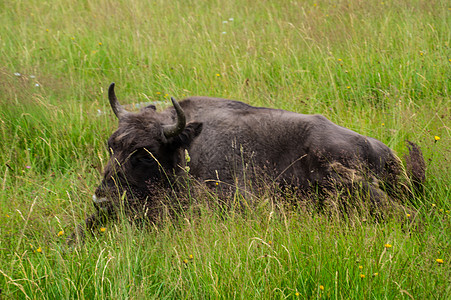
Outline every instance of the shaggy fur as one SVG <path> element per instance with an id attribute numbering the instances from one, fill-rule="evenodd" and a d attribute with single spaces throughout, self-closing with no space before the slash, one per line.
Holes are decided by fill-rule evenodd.
<path id="1" fill-rule="evenodd" d="M 120 199 L 125 199 L 125 206 L 141 207 L 146 206 L 148 210 L 157 202 L 152 200 L 160 190 L 173 188 L 174 182 L 185 174 L 186 164 L 190 169 L 189 173 L 198 180 L 217 190 L 226 191 L 247 190 L 246 183 L 257 178 L 257 174 L 280 186 L 294 187 L 298 190 L 310 194 L 320 190 L 331 192 L 337 190 L 355 191 L 377 204 L 386 202 L 398 192 L 398 182 L 402 168 L 400 161 L 388 147 L 376 139 L 362 135 L 333 123 L 321 115 L 305 115 L 277 109 L 254 107 L 241 102 L 224 99 L 201 97 L 188 98 L 179 103 L 186 118 L 186 125 L 180 134 L 167 138 L 162 129 L 176 123 L 178 117 L 173 106 L 159 113 L 152 105 L 136 113 L 126 112 L 117 101 L 112 84 L 109 93 L 113 110 L 119 119 L 119 127 L 108 140 L 111 157 L 104 171 L 104 179 L 95 192 L 97 198 L 108 199 L 106 212 L 114 209 Z M 424 180 L 424 160 L 418 147 L 409 141 L 410 157 L 406 160 L 416 184 L 420 185 Z M 190 161 L 185 162 L 184 149 L 189 151 Z M 87 227 L 97 223 L 88 218 Z"/>

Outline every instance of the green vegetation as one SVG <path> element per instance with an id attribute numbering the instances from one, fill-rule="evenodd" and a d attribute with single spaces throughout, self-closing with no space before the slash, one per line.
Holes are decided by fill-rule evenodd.
<path id="1" fill-rule="evenodd" d="M 66 1 L 0 1 L 0 228 L 0 299 L 86 299 L 207 298 L 292 299 L 333 298 L 446 299 L 451 297 L 450 127 L 451 121 L 451 9 L 447 1 L 436 0 L 360 1 L 355 0 L 321 1 L 137 1 Z M 77 223 L 94 210 L 90 200 L 109 157 L 104 143 L 117 124 L 106 98 L 106 89 L 113 80 L 122 103 L 158 102 L 160 108 L 169 105 L 169 96 L 205 95 L 241 100 L 251 104 L 285 109 L 307 114 L 320 113 L 338 124 L 383 141 L 401 156 L 406 152 L 405 139 L 420 144 L 428 165 L 424 196 L 414 198 L 410 204 L 419 213 L 405 216 L 406 222 L 389 219 L 381 222 L 365 217 L 336 218 L 319 212 L 285 208 L 265 198 L 254 211 L 221 213 L 202 204 L 196 213 L 190 210 L 175 220 L 168 220 L 149 230 L 141 231 L 128 223 L 109 224 L 104 232 L 89 238 L 84 246 L 68 251 L 64 249 L 65 239 Z"/>

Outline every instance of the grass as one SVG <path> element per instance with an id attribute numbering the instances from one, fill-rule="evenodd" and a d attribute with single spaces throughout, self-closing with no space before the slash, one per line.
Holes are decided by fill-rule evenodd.
<path id="1" fill-rule="evenodd" d="M 447 1 L 243 1 L 68 1 L 48 2 L 28 0 L 0 2 L 0 180 L 0 297 L 29 299 L 56 298 L 106 299 L 131 298 L 310 298 L 386 298 L 443 299 L 451 297 L 451 253 L 450 152 L 451 12 Z M 415 198 L 410 205 L 417 209 L 416 222 L 398 222 L 395 218 L 379 222 L 358 216 L 339 218 L 300 209 L 288 209 L 263 198 L 257 210 L 243 212 L 221 212 L 200 204 L 200 214 L 189 211 L 176 220 L 167 220 L 154 228 L 142 231 L 125 222 L 109 225 L 105 232 L 90 238 L 83 247 L 65 252 L 64 241 L 74 226 L 93 210 L 90 199 L 101 178 L 101 172 L 109 157 L 104 143 L 117 124 L 106 99 L 106 88 L 111 81 L 116 81 L 118 94 L 122 103 L 156 102 L 159 108 L 169 105 L 169 96 L 205 95 L 236 99 L 252 104 L 285 109 L 308 114 L 321 113 L 338 124 L 383 141 L 400 155 L 406 152 L 404 140 L 408 139 L 420 144 L 428 165 L 424 196 Z M 192 199 L 204 203 L 209 199 Z"/>

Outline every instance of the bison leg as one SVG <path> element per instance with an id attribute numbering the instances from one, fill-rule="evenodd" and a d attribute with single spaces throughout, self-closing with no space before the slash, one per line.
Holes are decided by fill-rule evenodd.
<path id="1" fill-rule="evenodd" d="M 359 168 L 350 168 L 345 166 L 338 162 L 330 164 L 331 170 L 328 181 L 322 186 L 329 194 L 333 195 L 334 192 L 340 195 L 341 203 L 337 203 L 345 213 L 352 209 L 356 208 L 362 212 L 366 212 L 378 218 L 382 218 L 386 209 L 387 209 L 390 204 L 390 198 L 385 190 L 380 186 L 384 183 L 370 174 L 363 171 Z"/>

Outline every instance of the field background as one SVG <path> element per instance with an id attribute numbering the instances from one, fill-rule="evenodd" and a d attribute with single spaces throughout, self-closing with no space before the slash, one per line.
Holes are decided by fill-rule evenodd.
<path id="1" fill-rule="evenodd" d="M 92 1 L 30 1 L 1 0 L 0 9 L 0 299 L 133 299 L 166 298 L 310 299 L 317 298 L 346 299 L 446 299 L 451 297 L 450 131 L 451 117 L 451 7 L 449 2 L 437 0 L 359 1 L 193 1 Z M 406 152 L 405 139 L 412 140 L 421 146 L 428 166 L 425 195 L 414 199 L 410 205 L 419 211 L 416 215 L 405 216 L 406 222 L 389 219 L 381 222 L 356 216 L 352 218 L 333 218 L 320 213 L 284 209 L 264 198 L 258 209 L 245 213 L 229 212 L 226 217 L 205 207 L 195 218 L 190 214 L 143 232 L 126 222 L 107 226 L 105 232 L 90 238 L 84 246 L 67 251 L 63 243 L 75 225 L 94 210 L 90 199 L 101 178 L 101 171 L 107 160 L 106 140 L 118 124 L 107 102 L 106 89 L 111 81 L 117 82 L 116 90 L 121 103 L 130 105 L 154 101 L 160 108 L 169 105 L 169 96 L 203 95 L 235 99 L 251 104 L 285 109 L 307 114 L 320 113 L 336 123 L 381 140 L 401 155 Z"/>

